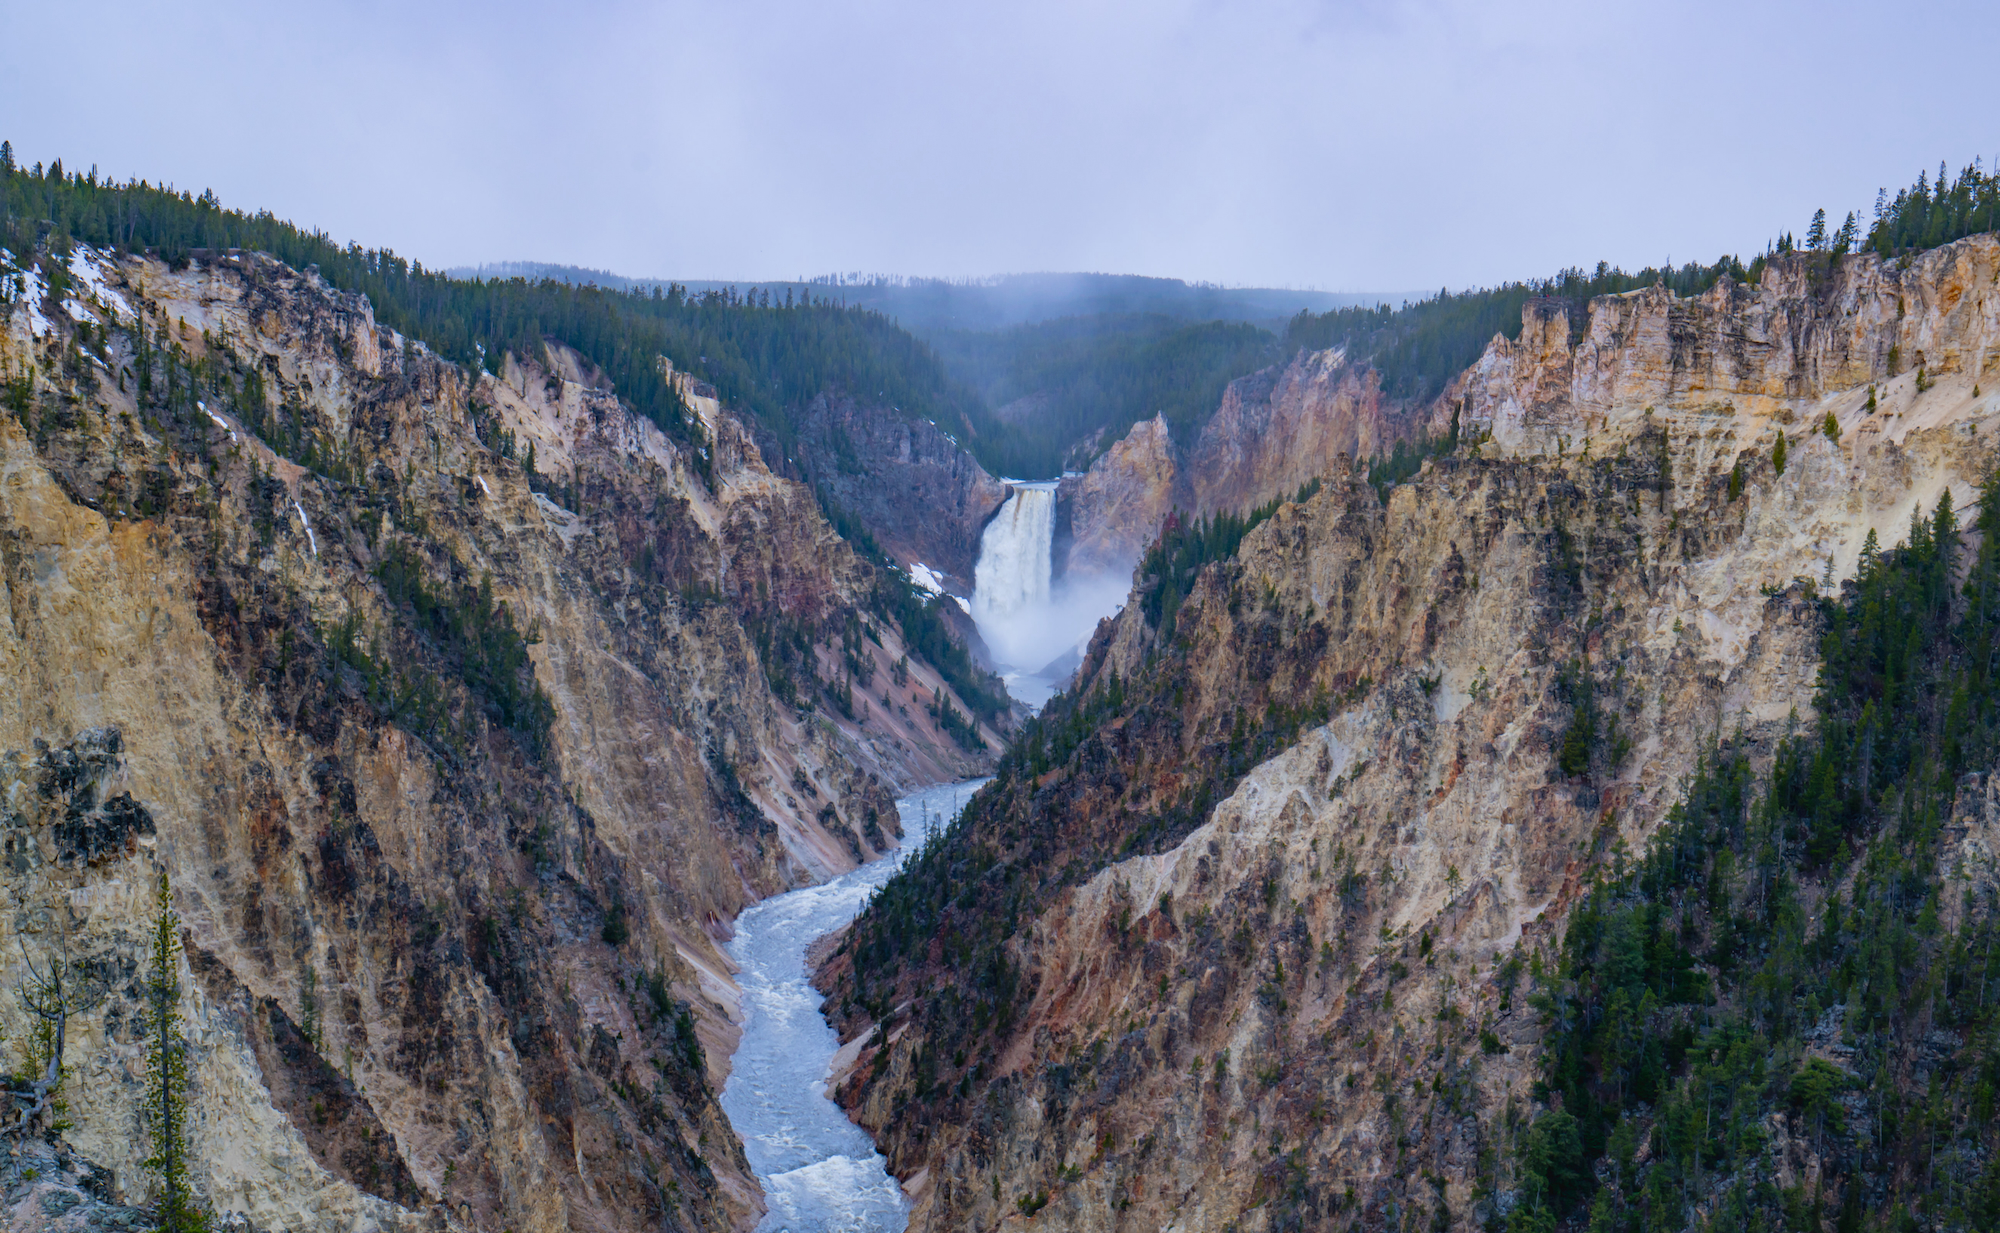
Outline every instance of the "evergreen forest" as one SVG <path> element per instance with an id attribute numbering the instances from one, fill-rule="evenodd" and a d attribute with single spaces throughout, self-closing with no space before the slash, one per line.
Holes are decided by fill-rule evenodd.
<path id="1" fill-rule="evenodd" d="M 1165 414 L 1176 441 L 1189 440 L 1219 405 L 1228 382 L 1280 360 L 1274 336 L 1254 324 L 1226 321 L 1191 323 L 1160 315 L 1103 315 L 1070 317 L 993 332 L 957 331 L 934 334 L 934 345 L 948 370 L 1006 418 L 1009 433 L 988 446 L 983 458 L 1011 476 L 1050 477 L 1066 467 L 1078 470 L 1142 420 Z"/>
<path id="2" fill-rule="evenodd" d="M 1877 553 L 1872 533 L 1857 579 L 1819 602 L 1825 624 L 1817 722 L 1799 725 L 1760 776 L 1741 737 L 1719 733 L 1680 802 L 1642 859 L 1615 856 L 1570 920 L 1554 963 L 1533 962 L 1531 1000 L 1549 1026 L 1539 1093 L 1550 1106 L 1517 1136 L 1520 1204 L 1507 1219 L 1509 1230 L 1549 1229 L 1572 1215 L 1595 1233 L 1684 1228 L 1806 1230 L 1937 1227 L 2000 1229 L 2000 1163 L 1993 1106 L 2000 1087 L 2000 906 L 1971 888 L 1954 845 L 1955 808 L 1977 810 L 2000 746 L 2000 475 L 1982 493 L 1975 559 L 1960 562 L 1960 526 L 1947 494 L 1896 549 Z M 1814 1185 L 1779 1186 L 1772 1114 L 1784 1110 L 1831 1167 Z"/>
<path id="3" fill-rule="evenodd" d="M 537 358 L 545 340 L 569 345 L 604 372 L 625 400 L 673 437 L 689 442 L 699 429 L 655 363 L 658 355 L 713 386 L 722 401 L 758 418 L 782 442 L 792 438 L 792 415 L 804 403 L 830 387 L 951 426 L 977 442 L 989 420 L 976 398 L 949 378 L 925 345 L 875 312 L 840 305 L 826 296 L 788 298 L 724 289 L 691 295 L 680 285 L 621 291 L 548 279 L 464 280 L 382 249 L 345 245 L 264 212 L 252 214 L 223 208 L 212 192 L 195 195 L 140 181 L 120 183 L 65 171 L 60 161 L 27 169 L 15 165 L 10 147 L 0 147 L 0 246 L 25 258 L 45 244 L 53 255 L 41 271 L 59 291 L 69 279 L 61 260 L 72 243 L 154 253 L 176 267 L 199 253 L 241 249 L 265 252 L 298 270 L 314 269 L 334 287 L 368 296 L 379 322 L 423 343 L 451 361 L 496 371 L 506 352 Z"/>

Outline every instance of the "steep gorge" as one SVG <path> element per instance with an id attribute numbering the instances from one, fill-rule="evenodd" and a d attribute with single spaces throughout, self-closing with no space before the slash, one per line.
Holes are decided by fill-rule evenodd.
<path id="1" fill-rule="evenodd" d="M 0 573 L 10 620 L 0 632 L 0 792 L 8 855 L 1 872 L 19 945 L 0 961 L 7 983 L 58 949 L 116 981 L 102 1009 L 70 1023 L 69 1144 L 107 1172 L 106 1195 L 135 1203 L 147 1197 L 137 965 L 157 872 L 169 872 L 187 926 L 200 1194 L 258 1228 L 737 1228 L 762 1209 L 738 1143 L 715 1103 L 733 1038 L 730 966 L 717 944 L 735 913 L 757 897 L 853 867 L 897 842 L 896 793 L 983 769 L 1000 734 L 978 723 L 954 737 L 937 717 L 978 713 L 904 643 L 886 573 L 848 550 L 802 485 L 772 475 L 747 430 L 697 382 L 675 378 L 706 432 L 699 447 L 664 437 L 575 353 L 551 346 L 475 374 L 376 324 L 369 301 L 251 252 L 199 252 L 183 267 L 82 248 L 21 255 L 16 297 L 1 306 Z M 28 1032 L 11 996 L 0 1007 L 11 1040 Z"/>
<path id="2" fill-rule="evenodd" d="M 1179 592 L 1143 565 L 1132 603 L 1097 636 L 1073 694 L 1032 729 L 948 840 L 894 882 L 820 973 L 843 1036 L 856 1042 L 840 1097 L 879 1138 L 917 1200 L 913 1228 L 987 1228 L 1024 1215 L 1065 1228 L 1282 1229 L 1346 1221 L 1391 1228 L 1419 1218 L 1466 1229 L 1498 1218 L 1510 1198 L 1519 1127 L 1539 1113 L 1541 1014 L 1528 1005 L 1524 962 L 1545 959 L 1596 868 L 1645 846 L 1718 733 L 1763 761 L 1812 709 L 1821 623 L 1814 587 L 1854 573 L 1869 530 L 1886 546 L 1948 490 L 1962 509 L 1994 465 L 2000 412 L 1984 390 L 2000 335 L 2000 242 L 1982 235 L 1898 262 L 1803 255 L 1773 261 L 1755 287 L 1727 283 L 1688 301 L 1656 289 L 1597 299 L 1576 339 L 1566 316 L 1531 302 L 1519 342 L 1498 339 L 1434 408 L 1434 431 L 1459 418 L 1463 444 L 1381 499 L 1341 441 L 1316 458 L 1326 485 L 1302 504 L 1286 503 Z"/>

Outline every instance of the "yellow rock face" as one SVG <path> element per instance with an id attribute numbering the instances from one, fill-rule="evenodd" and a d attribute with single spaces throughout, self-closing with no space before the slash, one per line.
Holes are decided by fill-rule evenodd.
<path id="1" fill-rule="evenodd" d="M 148 1197 L 137 1117 L 145 1053 L 134 980 L 157 871 L 169 871 L 187 928 L 186 1010 L 195 1042 L 198 1185 L 209 1204 L 266 1228 L 557 1228 L 745 1227 L 762 1208 L 738 1144 L 714 1101 L 733 1039 L 734 987 L 717 939 L 751 899 L 844 870 L 896 843 L 896 792 L 980 770 L 922 714 L 886 716 L 864 701 L 851 719 L 779 703 L 761 665 L 758 630 L 810 628 L 863 602 L 873 577 L 820 518 L 810 492 L 770 474 L 742 426 L 687 385 L 717 454 L 712 488 L 695 474 L 686 447 L 630 414 L 575 355 L 556 350 L 475 379 L 376 323 L 367 302 L 251 254 L 170 270 L 154 262 L 93 256 L 127 301 L 37 337 L 26 305 L 0 318 L 0 377 L 26 382 L 26 404 L 0 431 L 0 812 L 8 935 L 0 982 L 63 949 L 107 974 L 108 998 L 69 1025 L 69 1141 L 111 1172 L 127 1201 Z M 545 733 L 510 720 L 474 661 L 482 634 L 453 633 L 483 592 L 530 641 L 528 672 L 549 703 Z M 386 562 L 411 564 L 442 609 L 398 604 L 381 581 Z M 864 649 L 884 682 L 903 646 L 892 624 Z M 133 310 L 155 359 L 143 396 Z M 15 1042 L 28 1027 L 11 995 L 0 1017 Z M 930 698 L 937 674 L 912 662 L 909 687 Z M 534 492 L 520 462 L 532 442 L 541 479 Z"/>
<path id="2" fill-rule="evenodd" d="M 990 882 L 1033 895 L 1003 949 L 1019 988 L 1005 1034 L 965 1039 L 925 1008 L 948 964 L 869 986 L 874 1005 L 895 1005 L 886 1047 L 860 1014 L 842 1025 L 860 1045 L 841 1093 L 918 1188 L 918 1229 L 990 1228 L 1043 1201 L 1036 1224 L 1075 1230 L 1327 1227 L 1363 1205 L 1447 1203 L 1456 1228 L 1474 1228 L 1482 1152 L 1510 1151 L 1507 1110 L 1528 1111 L 1539 1018 L 1502 962 L 1544 955 L 1596 865 L 1642 849 L 1714 734 L 1741 730 L 1764 757 L 1813 703 L 1819 627 L 1812 591 L 1849 575 L 1869 530 L 1888 548 L 1948 490 L 1961 509 L 1996 462 L 1996 243 L 1984 236 L 1918 258 L 1904 271 L 1855 257 L 1815 282 L 1801 262 L 1776 265 L 1760 289 L 1720 288 L 1689 302 L 1653 290 L 1597 301 L 1575 345 L 1565 311 L 1534 303 L 1519 341 L 1500 341 L 1445 395 L 1461 413 L 1466 444 L 1379 500 L 1336 444 L 1317 460 L 1327 487 L 1252 531 L 1235 557 L 1203 572 L 1177 613 L 1178 641 L 1163 644 L 1136 601 L 1092 644 L 1083 679 L 1128 699 L 1076 758 L 1019 784 L 982 815 Z M 1578 673 L 1587 673 L 1619 736 L 1575 775 L 1557 762 Z M 1297 707 L 1312 715 L 1276 754 L 1240 767 L 1233 759 Z M 1986 791 L 1966 811 L 1965 864 L 1981 869 L 1992 804 Z M 837 957 L 825 976 L 840 1006 L 850 980 Z M 1771 458 L 1780 428 L 1789 444 L 1782 475 Z M 931 1097 L 913 1099 L 919 1064 Z"/>

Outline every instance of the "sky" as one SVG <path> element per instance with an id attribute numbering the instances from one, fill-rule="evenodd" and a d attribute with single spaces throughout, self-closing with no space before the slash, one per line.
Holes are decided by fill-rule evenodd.
<path id="1" fill-rule="evenodd" d="M 1078 269 L 1337 291 L 1455 289 L 1608 261 L 1631 268 L 1758 251 L 1782 229 L 1803 233 L 1814 209 L 1869 211 L 1877 189 L 2000 152 L 1987 60 L 2000 42 L 2000 5 L 1909 0 L 1896 4 L 1522 0 L 1012 0 L 732 0 L 713 2 L 432 3 L 347 0 L 279 6 L 236 0 L 0 0 L 0 41 L 17 48 L 0 80 L 0 131 L 21 159 L 171 183 L 438 266 L 535 259 L 666 278 L 778 279 L 844 272 L 960 277 Z"/>

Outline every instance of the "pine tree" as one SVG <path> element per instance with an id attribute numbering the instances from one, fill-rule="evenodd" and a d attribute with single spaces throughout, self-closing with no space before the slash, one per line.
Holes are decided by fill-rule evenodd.
<path id="1" fill-rule="evenodd" d="M 1833 251 L 1835 255 L 1843 255 L 1853 250 L 1858 238 L 1858 219 L 1855 211 L 1849 211 L 1834 236 Z"/>
<path id="2" fill-rule="evenodd" d="M 1826 213 L 1823 207 L 1816 210 L 1810 225 L 1806 241 L 1808 249 L 1815 251 L 1823 250 L 1827 244 Z"/>
<path id="3" fill-rule="evenodd" d="M 156 894 L 156 911 L 151 940 L 151 964 L 146 983 L 148 1039 L 149 1043 L 146 1116 L 153 1151 L 143 1164 L 160 1182 L 155 1215 L 162 1233 L 206 1233 L 209 1227 L 208 1215 L 200 1208 L 189 1180 L 186 1104 L 189 1081 L 188 1050 L 180 1015 L 180 919 L 173 907 L 169 876 L 162 870 Z"/>
<path id="4" fill-rule="evenodd" d="M 0 173 L 7 174 L 13 173 L 15 169 L 13 149 L 10 141 L 0 141 Z"/>
<path id="5" fill-rule="evenodd" d="M 1786 467 L 1787 451 L 1787 441 L 1781 428 L 1778 432 L 1777 439 L 1773 454 L 1773 463 L 1776 474 L 1781 477 Z"/>

